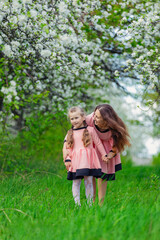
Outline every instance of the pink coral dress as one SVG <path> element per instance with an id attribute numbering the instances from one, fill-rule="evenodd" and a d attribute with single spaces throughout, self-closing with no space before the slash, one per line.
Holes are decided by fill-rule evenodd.
<path id="1" fill-rule="evenodd" d="M 115 172 L 120 170 L 122 169 L 120 155 L 119 153 L 108 162 L 107 164 L 101 160 L 100 153 L 95 143 L 95 148 L 99 157 L 99 162 L 100 160 L 102 174 L 101 178 L 108 181 L 109 180 L 115 180 Z M 86 123 L 94 128 L 97 134 L 101 140 L 103 145 L 105 149 L 107 154 L 109 153 L 113 146 L 113 140 L 112 135 L 110 130 L 108 129 L 104 131 L 100 131 L 96 125 L 94 123 L 94 118 L 93 120 L 94 114 L 95 113 L 92 113 L 86 117 Z"/>
<path id="2" fill-rule="evenodd" d="M 73 132 L 74 144 L 72 149 L 68 149 L 70 150 L 70 153 L 68 157 L 67 155 L 66 161 L 71 160 L 72 165 L 69 169 L 67 179 L 69 180 L 73 180 L 77 179 L 82 178 L 85 176 L 92 176 L 97 177 L 97 178 L 102 176 L 101 167 L 100 161 L 99 160 L 102 156 L 106 155 L 106 152 L 102 143 L 93 127 L 86 126 L 86 127 L 79 128 L 77 129 L 73 129 Z M 91 143 L 86 147 L 85 148 L 82 140 L 83 132 L 85 128 L 87 128 L 90 134 L 91 138 Z M 95 144 L 98 150 L 99 157 L 98 157 L 96 149 L 92 145 Z M 65 140 L 66 142 L 66 137 Z"/>

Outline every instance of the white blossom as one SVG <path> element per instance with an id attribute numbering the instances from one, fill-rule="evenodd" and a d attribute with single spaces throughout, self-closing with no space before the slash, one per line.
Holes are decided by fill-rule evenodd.
<path id="1" fill-rule="evenodd" d="M 115 37 L 115 42 L 118 41 L 125 46 L 119 50 L 124 51 L 128 48 L 134 51 L 128 56 L 128 52 L 124 55 L 125 59 L 131 58 L 126 62 L 136 71 L 144 77 L 139 77 L 142 82 L 146 79 L 152 82 L 151 86 L 153 87 L 155 82 L 158 82 L 156 73 L 159 66 L 158 53 L 159 46 L 155 40 L 159 35 L 158 13 L 160 12 L 158 4 L 152 4 L 142 3 L 138 0 L 129 0 L 125 1 L 107 0 L 106 5 L 107 11 L 103 9 L 101 0 L 84 0 L 83 2 L 75 0 L 71 1 L 67 0 L 54 1 L 54 7 L 48 5 L 48 1 L 16 0 L 10 1 L 6 0 L 1 3 L 2 10 L 0 20 L 2 28 L 6 31 L 0 32 L 0 42 L 4 56 L 6 66 L 10 69 L 15 69 L 12 73 L 5 71 L 7 78 L 2 80 L 6 85 L 1 88 L 1 91 L 4 95 L 4 103 L 7 104 L 12 99 L 14 105 L 14 99 L 18 101 L 18 94 L 21 93 L 21 99 L 25 99 L 25 96 L 41 93 L 47 89 L 54 95 L 53 99 L 62 103 L 64 98 L 68 97 L 68 101 L 72 102 L 72 97 L 76 92 L 83 84 L 95 85 L 101 83 L 106 83 L 106 74 L 101 63 L 103 62 L 113 69 L 115 76 L 120 76 L 117 65 L 119 57 L 114 58 L 112 53 L 104 48 L 105 44 L 110 48 L 114 47 L 114 43 L 107 43 L 108 39 Z M 114 3 L 122 12 L 122 21 L 126 21 L 123 26 L 123 22 L 117 27 L 106 28 L 108 18 L 114 9 Z M 98 31 L 100 36 L 89 40 L 83 26 L 87 26 L 91 32 Z M 100 12 L 102 14 L 96 14 L 96 9 Z M 133 7 L 125 9 L 128 5 Z M 47 103 L 51 109 L 52 104 Z M 132 46 L 133 40 L 136 47 Z"/>
<path id="2" fill-rule="evenodd" d="M 51 55 L 51 51 L 47 49 L 45 49 L 41 51 L 41 56 L 44 57 L 49 57 Z"/>
<path id="3" fill-rule="evenodd" d="M 32 9 L 33 10 L 30 10 L 31 17 L 33 17 L 33 18 L 37 17 L 38 12 L 37 11 Z"/>
<path id="4" fill-rule="evenodd" d="M 15 98 L 18 102 L 20 100 L 19 96 L 16 96 Z"/>
<path id="5" fill-rule="evenodd" d="M 13 95 L 9 94 L 5 97 L 5 99 L 7 103 L 11 103 L 12 101 L 12 96 Z"/>
<path id="6" fill-rule="evenodd" d="M 14 87 L 16 86 L 16 82 L 12 80 L 13 81 L 10 81 L 11 86 Z"/>
<path id="7" fill-rule="evenodd" d="M 27 20 L 25 15 L 18 15 L 19 24 L 23 24 L 25 20 L 26 21 Z"/>
<path id="8" fill-rule="evenodd" d="M 33 85 L 30 85 L 29 88 L 29 90 L 33 90 L 34 89 Z"/>
<path id="9" fill-rule="evenodd" d="M 1 90 L 2 93 L 7 94 L 8 94 L 8 88 L 2 87 Z"/>
<path id="10" fill-rule="evenodd" d="M 117 69 L 114 73 L 115 76 L 119 76 L 119 71 Z"/>
<path id="11" fill-rule="evenodd" d="M 66 2 L 61 1 L 58 6 L 59 7 L 59 11 L 62 13 L 66 12 L 67 8 L 67 7 L 65 3 Z"/>
<path id="12" fill-rule="evenodd" d="M 6 56 L 11 56 L 12 53 L 11 46 L 6 44 L 6 46 L 5 44 L 2 50 Z"/>
<path id="13" fill-rule="evenodd" d="M 30 3 L 31 5 L 32 1 L 33 0 L 23 0 L 21 1 L 25 4 L 26 3 Z"/>
<path id="14" fill-rule="evenodd" d="M 132 60 L 130 59 L 126 61 L 128 65 L 129 64 L 132 64 Z"/>

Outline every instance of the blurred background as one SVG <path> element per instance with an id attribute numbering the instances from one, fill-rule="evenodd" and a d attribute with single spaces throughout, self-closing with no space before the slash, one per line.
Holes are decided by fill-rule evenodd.
<path id="1" fill-rule="evenodd" d="M 67 119 L 67 109 L 75 104 L 84 108 L 88 114 L 94 111 L 95 106 L 102 103 L 109 103 L 123 120 L 126 124 L 130 133 L 132 146 L 122 153 L 122 161 L 131 165 L 155 165 L 160 164 L 160 88 L 159 69 L 160 65 L 159 32 L 160 26 L 158 1 L 109 1 L 35 1 L 3 1 L 0 7 L 0 134 L 1 138 L 0 145 L 0 164 L 1 172 L 10 173 L 38 170 L 54 171 L 58 168 L 62 168 L 62 152 L 63 140 L 67 130 L 71 127 Z"/>

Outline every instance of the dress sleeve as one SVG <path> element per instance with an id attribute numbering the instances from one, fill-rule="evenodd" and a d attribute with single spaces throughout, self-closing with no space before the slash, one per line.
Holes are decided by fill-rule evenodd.
<path id="1" fill-rule="evenodd" d="M 93 117 L 94 113 L 92 113 L 86 116 L 86 122 L 88 126 L 92 126 L 93 128 Z"/>
<path id="2" fill-rule="evenodd" d="M 105 155 L 107 154 L 103 145 L 95 130 L 93 128 L 92 130 L 92 139 L 94 143 L 103 157 Z"/>

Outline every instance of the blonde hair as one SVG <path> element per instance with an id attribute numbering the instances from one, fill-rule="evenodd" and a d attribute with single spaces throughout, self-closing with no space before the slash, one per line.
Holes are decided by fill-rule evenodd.
<path id="1" fill-rule="evenodd" d="M 85 147 L 87 147 L 91 142 L 91 137 L 87 128 L 85 128 L 83 132 L 82 140 Z M 67 134 L 67 148 L 73 148 L 74 142 L 73 133 L 73 129 L 70 129 Z M 79 111 L 81 116 L 83 117 L 85 116 L 85 112 L 84 111 L 81 107 L 75 106 L 73 107 L 71 107 L 68 111 L 68 117 L 71 115 L 69 114 L 75 112 Z M 84 126 L 88 127 L 87 126 L 87 125 L 85 121 L 84 122 Z"/>

